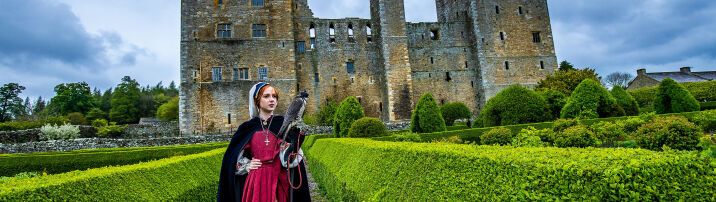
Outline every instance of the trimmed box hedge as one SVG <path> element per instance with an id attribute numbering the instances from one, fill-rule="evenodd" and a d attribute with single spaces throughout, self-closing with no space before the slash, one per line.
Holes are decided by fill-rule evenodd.
<path id="1" fill-rule="evenodd" d="M 702 82 L 693 82 L 681 83 L 694 97 L 697 101 L 701 102 L 716 101 L 716 81 L 706 81 Z M 641 88 L 636 90 L 628 91 L 634 98 L 638 103 L 640 107 L 644 107 L 651 106 L 653 102 L 656 97 L 657 87 L 659 86 L 653 86 L 655 87 Z"/>
<path id="2" fill-rule="evenodd" d="M 0 184 L 0 201 L 134 201 L 154 201 L 195 200 L 212 201 L 216 199 L 216 187 L 218 186 L 219 172 L 225 148 L 220 148 L 197 154 L 167 158 L 159 160 L 118 167 L 107 167 L 91 169 L 84 171 L 76 171 L 60 174 L 24 179 L 12 179 Z"/>
<path id="3" fill-rule="evenodd" d="M 18 173 L 25 172 L 45 172 L 48 174 L 54 174 L 78 170 L 82 170 L 112 165 L 115 166 L 133 164 L 140 162 L 165 158 L 175 156 L 199 153 L 218 148 L 224 148 L 229 144 L 226 142 L 171 146 L 151 147 L 111 148 L 69 151 L 63 152 L 49 152 L 0 155 L 0 176 L 13 176 Z"/>
<path id="4" fill-rule="evenodd" d="M 319 139 L 306 153 L 311 166 L 312 175 L 330 200 L 343 201 L 480 201 L 586 200 L 711 201 L 716 200 L 716 163 L 710 158 L 700 158 L 697 152 L 670 151 L 658 152 L 640 149 L 559 148 L 549 147 L 544 148 L 476 145 L 464 145 L 445 143 L 384 142 L 367 139 L 332 139 Z"/>
<path id="5" fill-rule="evenodd" d="M 301 147 L 304 151 L 312 147 L 316 140 L 326 138 L 332 138 L 334 137 L 333 134 L 317 134 L 308 136 L 304 139 L 304 143 L 302 143 Z"/>

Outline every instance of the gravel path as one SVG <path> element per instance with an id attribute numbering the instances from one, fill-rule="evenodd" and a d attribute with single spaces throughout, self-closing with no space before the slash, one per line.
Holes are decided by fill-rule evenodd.
<path id="1" fill-rule="evenodd" d="M 307 179 L 309 184 L 310 194 L 313 202 L 314 201 L 328 201 L 324 196 L 320 194 L 318 185 L 317 183 L 312 176 L 309 168 L 307 163 L 305 167 L 306 167 Z"/>

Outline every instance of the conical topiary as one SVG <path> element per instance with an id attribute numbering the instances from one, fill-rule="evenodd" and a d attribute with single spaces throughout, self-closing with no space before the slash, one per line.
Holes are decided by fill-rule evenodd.
<path id="1" fill-rule="evenodd" d="M 335 114 L 333 127 L 334 131 L 334 137 L 347 137 L 350 129 L 351 125 L 355 121 L 365 116 L 362 108 L 360 104 L 355 97 L 349 96 L 341 102 Z"/>
<path id="2" fill-rule="evenodd" d="M 428 133 L 442 131 L 446 131 L 446 126 L 440 110 L 437 105 L 437 104 L 430 93 L 425 93 L 420 98 L 412 115 L 410 126 L 410 130 L 415 133 Z"/>
<path id="3" fill-rule="evenodd" d="M 690 92 L 685 89 L 682 85 L 670 78 L 666 78 L 661 81 L 658 87 L 656 97 L 654 101 L 654 108 L 657 114 L 671 113 L 675 113 L 695 111 L 699 111 L 700 107 L 698 101 L 694 98 Z"/>
<path id="4" fill-rule="evenodd" d="M 570 96 L 567 102 L 560 113 L 561 118 L 594 118 L 605 117 L 622 116 L 625 114 L 623 109 L 617 104 L 613 96 L 604 88 L 595 81 L 591 79 L 584 79 L 573 92 Z"/>
<path id="5" fill-rule="evenodd" d="M 616 85 L 612 89 L 610 93 L 615 99 L 618 105 L 619 104 L 624 110 L 626 115 L 633 116 L 639 115 L 639 107 L 635 99 L 620 86 Z"/>

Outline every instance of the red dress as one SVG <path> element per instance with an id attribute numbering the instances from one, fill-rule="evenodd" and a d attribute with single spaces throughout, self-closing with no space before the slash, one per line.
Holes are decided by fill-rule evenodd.
<path id="1" fill-rule="evenodd" d="M 287 201 L 288 197 L 289 185 L 287 178 L 287 170 L 282 166 L 278 155 L 280 150 L 279 143 L 280 139 L 276 138 L 271 132 L 267 130 L 268 134 L 268 143 L 266 143 L 267 137 L 263 131 L 257 131 L 243 149 L 250 149 L 251 158 L 256 158 L 261 160 L 262 164 L 258 169 L 250 171 L 246 179 L 243 191 L 242 201 Z"/>

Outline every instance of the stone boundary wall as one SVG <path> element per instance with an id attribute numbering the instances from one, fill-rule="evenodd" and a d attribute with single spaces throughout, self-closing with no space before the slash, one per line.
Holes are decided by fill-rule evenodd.
<path id="1" fill-rule="evenodd" d="M 128 139 L 94 138 L 81 138 L 69 140 L 55 140 L 32 142 L 4 145 L 0 143 L 0 154 L 19 153 L 45 152 L 54 151 L 67 151 L 83 149 L 111 148 L 126 147 L 143 147 L 166 146 L 175 145 L 198 144 L 205 143 L 229 141 L 231 137 L 224 135 L 209 135 L 207 136 L 171 137 L 167 138 Z"/>

